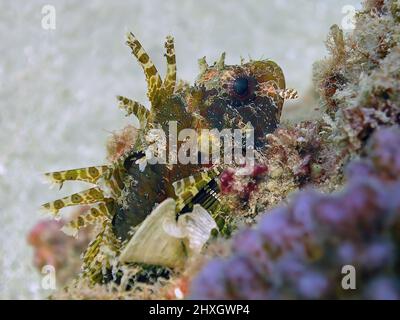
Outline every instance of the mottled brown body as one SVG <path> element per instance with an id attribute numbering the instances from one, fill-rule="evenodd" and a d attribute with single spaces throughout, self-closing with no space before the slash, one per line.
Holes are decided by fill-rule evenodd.
<path id="1" fill-rule="evenodd" d="M 284 100 L 298 97 L 295 90 L 285 88 L 285 81 L 282 69 L 271 60 L 251 61 L 237 65 L 225 65 L 225 54 L 211 66 L 206 63 L 205 58 L 199 60 L 200 74 L 193 86 L 176 84 L 176 68 L 173 38 L 168 36 L 165 44 L 167 65 L 167 74 L 162 80 L 153 62 L 133 34 L 129 33 L 127 37 L 127 43 L 144 71 L 148 88 L 147 95 L 151 105 L 148 109 L 142 103 L 118 95 L 119 105 L 128 115 L 133 114 L 138 118 L 141 126 L 135 138 L 135 142 L 124 154 L 109 165 L 56 172 L 46 174 L 52 181 L 61 185 L 68 180 L 79 180 L 95 184 L 99 195 L 94 198 L 87 190 L 62 199 L 47 203 L 43 207 L 57 215 L 61 208 L 72 205 L 85 204 L 93 204 L 89 214 L 81 216 L 69 223 L 66 228 L 74 235 L 79 228 L 91 223 L 101 224 L 101 231 L 85 253 L 84 268 L 92 278 L 101 271 L 101 267 L 107 259 L 99 248 L 106 245 L 118 252 L 118 242 L 130 238 L 130 231 L 141 223 L 151 212 L 154 207 L 165 199 L 171 197 L 177 200 L 177 214 L 185 212 L 193 207 L 193 203 L 199 204 L 211 212 L 217 207 L 219 189 L 216 179 L 220 172 L 218 168 L 212 168 L 204 172 L 210 165 L 192 164 L 148 164 L 143 168 L 139 168 L 139 163 L 147 162 L 145 151 L 149 146 L 148 137 L 150 129 L 162 129 L 169 136 L 169 121 L 177 121 L 177 131 L 192 128 L 199 132 L 203 129 L 245 129 L 249 123 L 254 127 L 255 147 L 261 150 L 265 145 L 265 136 L 275 130 L 278 125 Z M 182 179 L 178 193 L 173 184 Z"/>

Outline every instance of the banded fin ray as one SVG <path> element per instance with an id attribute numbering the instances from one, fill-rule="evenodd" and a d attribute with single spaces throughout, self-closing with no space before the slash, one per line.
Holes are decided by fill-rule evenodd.
<path id="1" fill-rule="evenodd" d="M 194 187 L 200 189 L 206 185 L 209 181 L 217 176 L 222 172 L 222 168 L 218 167 L 214 167 L 206 171 L 200 172 L 195 174 L 174 182 L 172 185 L 174 189 L 176 196 L 180 197 L 179 196 L 189 189 Z"/>
<path id="2" fill-rule="evenodd" d="M 103 190 L 103 192 L 107 197 L 111 197 L 116 199 L 120 196 L 122 191 L 124 187 L 123 177 L 125 172 L 125 170 L 121 164 L 118 162 L 112 167 L 111 167 L 107 175 L 102 178 L 98 183 L 99 187 Z"/>
<path id="3" fill-rule="evenodd" d="M 151 60 L 149 56 L 141 44 L 135 36 L 130 31 L 127 35 L 126 43 L 131 49 L 133 54 L 136 58 L 143 69 L 146 79 L 148 88 L 147 95 L 152 105 L 152 107 L 159 97 L 160 90 L 162 86 L 162 81 L 160 76 L 154 64 Z"/>
<path id="4" fill-rule="evenodd" d="M 112 212 L 114 200 L 110 198 L 106 198 L 103 202 L 98 203 L 90 207 L 85 213 L 80 215 L 66 224 L 61 230 L 68 235 L 76 237 L 80 229 L 85 227 L 89 225 L 97 223 L 106 219 L 112 219 Z"/>
<path id="5" fill-rule="evenodd" d="M 41 207 L 43 210 L 52 212 L 55 215 L 57 215 L 60 209 L 70 206 L 80 205 L 87 204 L 91 204 L 103 201 L 105 199 L 103 191 L 99 187 L 95 187 L 65 197 L 54 201 L 43 204 Z"/>
<path id="6" fill-rule="evenodd" d="M 218 198 L 218 186 L 216 183 L 215 179 L 222 171 L 222 167 L 215 167 L 205 172 L 201 172 L 185 178 L 173 183 L 174 190 L 177 197 L 176 204 L 177 202 L 176 209 L 177 213 L 183 213 L 187 211 L 183 210 L 185 208 L 188 212 L 192 210 L 194 204 L 200 204 L 206 209 L 212 208 Z M 194 203 L 193 200 L 197 200 Z"/>
<path id="7" fill-rule="evenodd" d="M 219 194 L 220 190 L 216 180 L 214 178 L 209 181 L 206 185 L 195 194 L 191 194 L 193 196 L 183 201 L 177 201 L 177 213 L 182 214 L 189 212 L 191 212 L 196 204 L 200 205 L 202 207 L 211 213 L 215 211 L 219 205 Z"/>
<path id="8" fill-rule="evenodd" d="M 97 235 L 89 244 L 86 250 L 83 254 L 83 260 L 82 271 L 83 269 L 82 275 L 90 279 L 94 283 L 99 279 L 101 279 L 102 275 L 102 270 L 103 266 L 99 258 L 100 248 L 104 240 L 103 238 L 106 230 L 106 226 L 104 221 L 101 231 Z"/>
<path id="9" fill-rule="evenodd" d="M 132 100 L 122 96 L 117 96 L 117 98 L 119 102 L 119 107 L 126 112 L 126 116 L 128 116 L 132 114 L 136 116 L 140 122 L 141 128 L 144 128 L 148 118 L 150 114 L 150 111 L 144 106 L 138 102 Z"/>
<path id="10" fill-rule="evenodd" d="M 83 254 L 82 276 L 87 277 L 93 283 L 103 280 L 103 272 L 107 267 L 111 267 L 111 261 L 115 256 L 119 254 L 121 244 L 119 240 L 117 239 L 113 233 L 111 224 L 106 219 L 102 225 L 101 231 L 97 235 L 94 240 L 90 242 L 86 250 Z"/>
<path id="11" fill-rule="evenodd" d="M 164 79 L 163 84 L 163 88 L 166 95 L 168 96 L 173 94 L 176 84 L 176 60 L 174 42 L 174 38 L 171 36 L 167 36 L 165 44 L 165 47 L 166 51 L 165 55 L 167 62 L 167 72 Z"/>
<path id="12" fill-rule="evenodd" d="M 95 184 L 99 179 L 101 177 L 109 170 L 109 165 L 103 165 L 101 166 L 94 166 L 83 168 L 74 169 L 54 172 L 44 173 L 45 177 L 52 183 L 59 184 L 61 189 L 63 183 L 66 181 L 81 181 L 90 183 Z"/>

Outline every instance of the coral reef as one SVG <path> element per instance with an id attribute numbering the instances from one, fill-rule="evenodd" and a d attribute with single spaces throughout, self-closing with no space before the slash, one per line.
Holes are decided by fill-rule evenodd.
<path id="1" fill-rule="evenodd" d="M 279 128 L 268 136 L 269 147 L 259 162 L 268 168 L 268 177 L 258 185 L 258 192 L 253 193 L 248 205 L 239 214 L 244 215 L 252 208 L 264 215 L 256 229 L 248 229 L 235 237 L 231 246 L 232 255 L 225 259 L 216 258 L 205 267 L 193 284 L 191 298 L 257 298 L 261 299 L 294 298 L 347 298 L 396 299 L 400 297 L 398 251 L 399 195 L 400 132 L 397 126 L 400 121 L 400 58 L 400 27 L 398 23 L 398 1 L 366 1 L 357 16 L 355 30 L 346 36 L 337 25 L 332 27 L 327 43 L 331 56 L 314 65 L 314 81 L 321 98 L 322 119 Z M 359 291 L 346 291 L 341 289 L 341 267 L 346 264 L 356 265 Z M 301 193 L 287 206 L 281 206 L 269 212 L 262 212 L 290 199 L 289 194 L 307 186 L 317 188 L 326 193 L 341 189 L 347 179 L 347 188 L 339 194 L 326 195 L 309 190 Z M 346 165 L 352 160 L 367 155 L 366 159 Z"/>
<path id="2" fill-rule="evenodd" d="M 400 247 L 400 236 L 399 232 L 400 216 L 400 127 L 379 130 L 370 140 L 366 158 L 352 163 L 348 169 L 348 182 L 345 190 L 337 194 L 325 195 L 312 190 L 303 191 L 287 206 L 281 206 L 263 216 L 256 228 L 244 230 L 236 235 L 232 242 L 232 255 L 225 259 L 217 258 L 207 265 L 193 282 L 191 290 L 191 298 L 200 299 L 335 299 L 348 298 L 381 299 L 400 299 L 400 262 L 398 254 Z M 356 271 L 356 290 L 345 290 L 341 286 L 343 276 L 341 272 L 343 265 L 353 265 Z"/>

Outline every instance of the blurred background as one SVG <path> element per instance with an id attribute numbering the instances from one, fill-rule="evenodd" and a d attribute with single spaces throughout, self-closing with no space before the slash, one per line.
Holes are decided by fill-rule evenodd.
<path id="1" fill-rule="evenodd" d="M 67 185 L 59 192 L 42 183 L 41 172 L 103 164 L 105 160 L 105 142 L 108 135 L 130 121 L 118 110 L 115 96 L 120 94 L 146 103 L 144 75 L 124 43 L 124 34 L 132 30 L 142 43 L 161 72 L 165 70 L 163 55 L 165 35 L 172 34 L 175 38 L 179 78 L 192 82 L 197 76 L 197 59 L 206 55 L 209 63 L 215 61 L 224 50 L 227 54 L 226 63 L 238 64 L 241 58 L 270 58 L 280 64 L 285 72 L 288 87 L 297 88 L 304 100 L 285 107 L 284 118 L 288 121 L 308 118 L 317 104 L 309 99 L 312 82 L 312 63 L 326 55 L 324 41 L 332 23 L 340 24 L 346 14 L 341 11 L 346 4 L 358 8 L 359 0 L 292 0 L 162 1 L 115 0 L 77 1 L 0 0 L 0 129 L 0 275 L 0 299 L 40 298 L 49 295 L 52 291 L 42 289 L 41 283 L 43 276 L 33 265 L 33 248 L 27 244 L 27 234 L 43 216 L 37 209 L 43 203 L 81 189 L 77 184 Z M 42 28 L 43 5 L 53 5 L 56 11 L 56 30 Z"/>

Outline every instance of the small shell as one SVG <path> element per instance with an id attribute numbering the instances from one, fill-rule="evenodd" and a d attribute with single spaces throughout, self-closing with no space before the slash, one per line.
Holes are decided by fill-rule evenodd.
<path id="1" fill-rule="evenodd" d="M 128 243 L 119 258 L 121 263 L 142 263 L 166 266 L 167 267 L 182 267 L 189 256 L 199 253 L 205 243 L 209 238 L 211 230 L 217 227 L 215 222 L 206 210 L 199 205 L 195 205 L 193 212 L 181 215 L 176 222 L 175 200 L 169 198 L 156 207 L 153 211 L 145 220 Z"/>
<path id="2" fill-rule="evenodd" d="M 178 220 L 178 225 L 180 225 L 182 229 L 186 231 L 186 235 L 185 240 L 186 248 L 189 254 L 199 254 L 202 248 L 209 238 L 211 233 L 212 229 L 217 229 L 216 223 L 207 211 L 200 205 L 196 204 L 193 209 L 193 212 L 185 214 L 180 216 Z"/>

